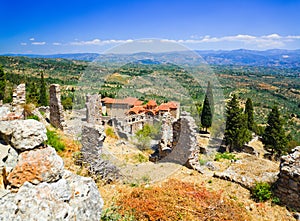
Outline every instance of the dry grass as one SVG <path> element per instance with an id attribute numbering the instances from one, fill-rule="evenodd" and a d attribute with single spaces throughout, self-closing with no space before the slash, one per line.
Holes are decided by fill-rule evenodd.
<path id="1" fill-rule="evenodd" d="M 250 220 L 249 216 L 244 208 L 236 203 L 223 197 L 222 191 L 210 191 L 202 185 L 196 185 L 192 183 L 179 181 L 180 180 L 171 179 L 159 185 L 151 188 L 140 187 L 134 188 L 132 192 L 123 194 L 121 196 L 117 201 L 117 205 L 120 206 L 119 213 L 123 215 L 130 213 L 132 215 L 138 220 L 208 220 Z"/>

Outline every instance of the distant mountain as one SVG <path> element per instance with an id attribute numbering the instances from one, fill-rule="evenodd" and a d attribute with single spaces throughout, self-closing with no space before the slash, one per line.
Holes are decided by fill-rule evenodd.
<path id="1" fill-rule="evenodd" d="M 176 61 L 177 64 L 183 64 L 187 63 L 192 64 L 202 63 L 204 61 L 209 64 L 220 65 L 241 65 L 270 67 L 293 68 L 300 67 L 300 50 L 287 50 L 275 49 L 263 51 L 240 49 L 238 50 L 226 51 L 222 50 L 216 51 L 209 50 L 205 51 L 195 51 L 200 57 L 195 56 L 191 59 L 184 56 L 187 54 L 193 54 L 190 52 L 175 52 L 159 53 L 155 54 L 151 53 L 121 54 L 107 54 L 87 53 L 65 54 L 42 55 L 26 54 L 6 54 L 6 56 L 24 56 L 34 58 L 58 58 L 76 60 L 110 62 L 126 62 L 136 60 L 145 64 L 151 64 L 159 62 L 163 63 L 164 62 Z"/>

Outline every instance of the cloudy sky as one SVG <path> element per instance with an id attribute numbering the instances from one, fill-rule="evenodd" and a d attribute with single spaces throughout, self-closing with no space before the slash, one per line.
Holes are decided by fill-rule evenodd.
<path id="1" fill-rule="evenodd" d="M 124 1 L 109 0 L 105 1 L 99 0 L 47 0 L 43 1 L 29 0 L 24 1 L 18 0 L 0 0 L 0 23 L 1 27 L 0 38 L 0 53 L 23 53 L 44 54 L 90 52 L 96 52 L 100 53 L 116 45 L 131 42 L 137 39 L 145 39 L 152 38 L 159 39 L 163 42 L 176 43 L 182 44 L 192 49 L 203 50 L 227 50 L 244 48 L 248 49 L 263 50 L 276 48 L 287 49 L 300 49 L 300 0 L 210 0 L 134 0 Z"/>

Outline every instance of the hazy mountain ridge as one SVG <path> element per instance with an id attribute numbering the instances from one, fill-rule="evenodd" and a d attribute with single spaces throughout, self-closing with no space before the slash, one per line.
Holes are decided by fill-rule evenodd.
<path id="1" fill-rule="evenodd" d="M 216 51 L 210 50 L 202 51 L 198 50 L 194 51 L 201 56 L 194 63 L 206 61 L 208 64 L 225 65 L 240 65 L 259 66 L 276 67 L 293 68 L 300 67 L 300 50 L 291 50 L 275 49 L 263 51 L 250 50 L 242 49 L 237 50 L 233 50 L 229 51 L 221 50 Z M 126 54 L 109 54 L 87 53 L 61 54 L 44 55 L 26 54 L 5 54 L 5 56 L 23 56 L 33 58 L 58 58 L 74 60 L 91 61 L 98 61 L 113 62 L 117 60 L 120 61 L 125 61 L 128 59 L 136 59 L 159 60 L 172 60 L 175 56 L 178 63 L 186 63 L 184 58 L 180 59 L 180 55 L 188 53 L 186 52 L 171 52 L 152 54 L 154 53 L 148 53 L 144 53 Z"/>

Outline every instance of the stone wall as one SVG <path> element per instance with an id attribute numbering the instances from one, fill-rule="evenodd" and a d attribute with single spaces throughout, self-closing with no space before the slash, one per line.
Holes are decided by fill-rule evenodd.
<path id="1" fill-rule="evenodd" d="M 96 94 L 92 95 L 88 94 L 86 97 L 86 119 L 88 123 L 97 124 L 101 124 L 102 117 L 101 100 L 101 95 Z"/>
<path id="2" fill-rule="evenodd" d="M 90 178 L 83 177 L 73 174 L 69 171 L 65 170 L 63 160 L 57 154 L 54 148 L 43 144 L 47 139 L 45 126 L 41 123 L 35 120 L 24 120 L 0 121 L 0 220 L 100 220 L 103 201 L 99 193 L 95 182 Z"/>
<path id="3" fill-rule="evenodd" d="M 82 137 L 81 141 L 82 145 L 81 151 L 83 159 L 82 159 L 84 163 L 88 166 L 89 173 L 93 176 L 100 176 L 105 182 L 109 183 L 119 178 L 120 174 L 118 168 L 108 161 L 102 159 L 102 149 L 104 140 L 106 136 L 104 132 L 104 127 L 100 125 L 88 124 L 84 124 L 82 130 Z"/>
<path id="4" fill-rule="evenodd" d="M 13 106 L 22 105 L 26 103 L 26 88 L 24 83 L 19 85 L 13 90 L 13 99 L 12 104 Z"/>
<path id="5" fill-rule="evenodd" d="M 50 122 L 53 126 L 62 130 L 65 124 L 64 121 L 63 111 L 63 107 L 61 103 L 60 86 L 57 84 L 54 84 L 50 85 Z"/>
<path id="6" fill-rule="evenodd" d="M 280 169 L 279 178 L 276 183 L 274 191 L 275 195 L 279 197 L 280 201 L 281 202 L 289 207 L 298 211 L 300 211 L 300 145 L 292 150 L 290 154 L 285 156 L 281 157 Z"/>

